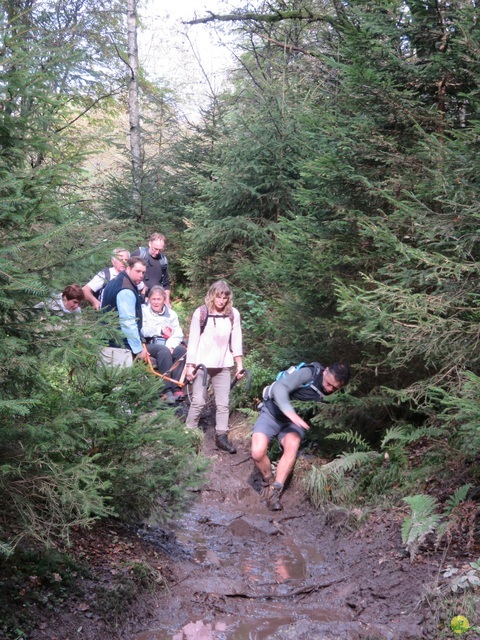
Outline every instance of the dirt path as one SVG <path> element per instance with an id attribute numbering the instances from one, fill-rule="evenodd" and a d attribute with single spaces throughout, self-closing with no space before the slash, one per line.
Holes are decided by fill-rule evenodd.
<path id="1" fill-rule="evenodd" d="M 334 639 L 341 640 L 374 639 L 403 640 L 433 637 L 424 631 L 423 585 L 433 580 L 436 568 L 434 563 L 412 565 L 402 550 L 400 535 L 400 519 L 391 513 L 386 522 L 379 516 L 354 533 L 347 533 L 310 507 L 299 483 L 294 481 L 283 497 L 284 511 L 271 513 L 259 498 L 257 477 L 247 448 L 240 442 L 237 455 L 225 454 L 214 449 L 212 428 L 208 428 L 205 439 L 205 452 L 213 459 L 208 481 L 191 511 L 171 528 L 169 532 L 150 529 L 143 533 L 146 538 L 162 547 L 170 557 L 174 579 L 168 592 L 159 598 L 153 618 L 131 635 L 132 640 L 195 640 Z"/>

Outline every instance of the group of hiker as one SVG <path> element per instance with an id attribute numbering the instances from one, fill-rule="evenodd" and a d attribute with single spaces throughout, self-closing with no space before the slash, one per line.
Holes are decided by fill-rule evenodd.
<path id="1" fill-rule="evenodd" d="M 181 380 L 184 367 L 186 380 L 192 384 L 191 402 L 186 419 L 187 429 L 198 429 L 201 412 L 206 402 L 207 387 L 210 383 L 214 391 L 216 410 L 215 443 L 218 449 L 235 455 L 237 449 L 228 437 L 229 401 L 231 382 L 231 369 L 235 365 L 235 378 L 240 379 L 244 376 L 241 319 L 239 311 L 233 306 L 233 291 L 224 280 L 215 281 L 207 292 L 204 303 L 193 312 L 187 346 L 178 318 L 170 303 L 170 278 L 167 259 L 164 253 L 165 237 L 155 232 L 150 238 L 147 247 L 140 247 L 131 254 L 124 248 L 114 248 L 111 258 L 112 265 L 100 271 L 82 288 L 75 284 L 65 288 L 62 294 L 50 300 L 47 306 L 62 313 L 79 313 L 81 303 L 86 301 L 96 309 L 117 314 L 123 337 L 122 345 L 112 338 L 101 354 L 106 363 L 123 366 L 137 359 L 151 362 L 161 374 L 168 372 L 163 391 L 163 401 L 172 405 L 183 399 Z M 264 390 L 259 416 L 253 428 L 251 455 L 261 476 L 267 506 L 272 510 L 282 510 L 280 499 L 287 480 L 293 469 L 300 444 L 309 425 L 295 411 L 291 400 L 320 402 L 327 396 L 342 388 L 350 379 L 350 369 L 348 363 L 338 362 L 326 368 L 315 362 L 294 367 L 280 374 L 275 382 Z M 275 436 L 279 441 L 282 452 L 274 477 L 267 453 L 270 442 Z M 203 375 L 204 370 L 207 375 L 207 385 Z"/>

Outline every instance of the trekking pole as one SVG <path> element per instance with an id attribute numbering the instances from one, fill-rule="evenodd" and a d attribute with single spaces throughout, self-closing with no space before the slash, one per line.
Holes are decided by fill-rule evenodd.
<path id="1" fill-rule="evenodd" d="M 195 367 L 193 371 L 193 375 L 195 375 L 199 369 L 201 369 L 203 373 L 202 385 L 205 387 L 207 384 L 207 369 L 205 365 L 201 364 L 200 364 Z"/>
<path id="2" fill-rule="evenodd" d="M 246 389 L 247 393 L 250 390 L 252 377 L 251 374 L 250 370 L 246 369 L 242 369 L 239 373 L 243 373 L 246 375 L 247 379 Z M 231 390 L 232 390 L 239 380 L 236 376 L 235 376 L 231 384 L 230 389 Z"/>
<path id="3" fill-rule="evenodd" d="M 193 375 L 194 375 L 198 372 L 197 371 L 201 369 L 203 373 L 202 384 L 205 388 L 207 385 L 207 381 L 208 377 L 207 370 L 206 366 L 202 364 L 198 364 L 194 369 L 193 371 Z M 190 389 L 189 382 L 183 384 L 187 385 L 187 395 L 189 403 L 191 403 Z"/>

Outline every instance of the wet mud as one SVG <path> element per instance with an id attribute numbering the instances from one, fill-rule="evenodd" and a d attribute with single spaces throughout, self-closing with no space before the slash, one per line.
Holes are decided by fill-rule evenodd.
<path id="1" fill-rule="evenodd" d="M 208 481 L 189 513 L 166 529 L 145 528 L 140 534 L 152 544 L 157 544 L 170 559 L 173 579 L 167 591 L 159 597 L 148 621 L 129 635 L 134 640 L 307 640 L 326 639 L 349 640 L 371 639 L 404 640 L 429 637 L 424 632 L 424 585 L 434 580 L 435 562 L 412 564 L 402 549 L 400 531 L 401 517 L 378 517 L 361 528 L 347 530 L 340 511 L 335 518 L 314 510 L 305 495 L 301 482 L 295 478 L 283 496 L 283 511 L 270 512 L 261 498 L 259 480 L 250 456 L 247 443 L 233 439 L 238 446 L 238 454 L 232 455 L 216 450 L 213 443 L 213 429 L 209 428 L 205 437 L 205 452 L 212 460 Z"/>

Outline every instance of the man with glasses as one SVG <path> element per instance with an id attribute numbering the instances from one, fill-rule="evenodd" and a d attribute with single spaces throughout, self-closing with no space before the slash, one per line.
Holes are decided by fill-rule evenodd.
<path id="1" fill-rule="evenodd" d="M 125 270 L 127 260 L 131 257 L 129 251 L 123 248 L 116 248 L 112 250 L 111 260 L 112 266 L 106 267 L 100 271 L 85 285 L 82 288 L 85 298 L 96 310 L 100 310 L 104 290 L 109 281 L 116 277 L 119 273 Z M 140 290 L 143 289 L 143 285 L 140 285 Z"/>
<path id="2" fill-rule="evenodd" d="M 262 476 L 262 485 L 265 491 L 267 507 L 274 511 L 283 509 L 280 500 L 285 483 L 293 469 L 299 447 L 305 432 L 311 427 L 296 412 L 291 403 L 292 400 L 311 402 L 321 402 L 325 396 L 333 393 L 347 384 L 350 378 L 350 368 L 347 363 L 339 362 L 325 368 L 316 362 L 296 368 L 294 366 L 272 384 L 264 389 L 261 412 L 253 428 L 251 451 L 253 459 Z M 271 464 L 267 454 L 269 443 L 276 436 L 283 452 L 277 466 L 275 478 L 273 478 Z"/>
<path id="3" fill-rule="evenodd" d="M 157 285 L 162 286 L 166 293 L 165 303 L 170 307 L 170 277 L 167 258 L 163 252 L 165 247 L 165 236 L 160 233 L 153 233 L 150 238 L 148 243 L 148 247 L 140 247 L 132 253 L 132 257 L 138 256 L 145 260 L 147 265 L 144 282 L 144 292 L 147 296 L 152 287 Z"/>

